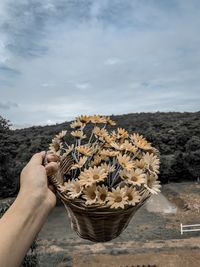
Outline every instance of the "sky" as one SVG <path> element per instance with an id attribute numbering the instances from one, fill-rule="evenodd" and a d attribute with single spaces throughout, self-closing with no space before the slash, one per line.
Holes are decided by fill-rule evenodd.
<path id="1" fill-rule="evenodd" d="M 103 114 L 107 115 L 132 113 L 137 112 L 200 111 L 200 0 L 68 0 L 0 0 L 0 115 L 9 120 L 16 128 L 27 127 L 31 125 L 41 125 L 58 123 L 71 120 L 81 114 Z"/>

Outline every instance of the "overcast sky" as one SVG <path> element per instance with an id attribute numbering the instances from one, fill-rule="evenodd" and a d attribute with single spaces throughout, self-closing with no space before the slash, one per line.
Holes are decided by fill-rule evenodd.
<path id="1" fill-rule="evenodd" d="M 196 111 L 200 109 L 200 0 L 194 0 L 0 0 L 0 115 L 10 120 L 15 126 L 20 127 L 30 125 L 47 124 L 69 120 L 80 114 L 120 114 L 136 112 L 175 111 Z"/>

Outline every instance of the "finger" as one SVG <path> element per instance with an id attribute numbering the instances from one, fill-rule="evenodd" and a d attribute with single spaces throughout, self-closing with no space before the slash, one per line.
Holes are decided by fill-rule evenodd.
<path id="1" fill-rule="evenodd" d="M 44 151 L 34 154 L 29 162 L 30 164 L 37 165 L 42 165 L 43 161 L 45 157 L 46 152 Z"/>
<path id="2" fill-rule="evenodd" d="M 58 164 L 55 162 L 52 162 L 48 163 L 45 167 L 47 175 L 48 176 L 54 175 L 57 171 L 58 169 Z"/>
<path id="3" fill-rule="evenodd" d="M 59 157 L 57 155 L 53 154 L 47 154 L 47 161 L 50 162 L 55 162 L 59 161 Z"/>

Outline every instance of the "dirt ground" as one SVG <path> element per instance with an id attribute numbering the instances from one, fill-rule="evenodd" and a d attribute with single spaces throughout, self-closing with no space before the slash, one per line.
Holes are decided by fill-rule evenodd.
<path id="1" fill-rule="evenodd" d="M 37 255 L 40 267 L 123 267 L 200 267 L 200 231 L 194 232 L 188 232 L 181 235 L 180 228 L 180 224 L 200 224 L 200 185 L 193 183 L 182 183 L 178 184 L 172 183 L 162 186 L 162 193 L 149 200 L 134 216 L 125 231 L 117 238 L 108 242 L 102 243 L 95 243 L 79 238 L 77 234 L 71 229 L 71 223 L 63 206 L 57 206 L 49 216 L 47 221 L 40 233 L 37 239 Z M 7 200 L 1 200 L 0 205 L 4 206 Z"/>
<path id="2" fill-rule="evenodd" d="M 170 267 L 173 266 L 188 267 L 192 266 L 195 267 L 200 267 L 200 258 L 197 252 L 189 252 L 190 258 L 188 258 L 187 251 L 182 250 L 181 252 L 165 252 L 143 253 L 132 255 L 131 254 L 127 255 L 112 256 L 110 255 L 99 255 L 91 256 L 86 261 L 86 258 L 81 256 L 74 257 L 73 262 L 73 267 L 86 267 L 90 266 L 101 267 L 125 267 L 130 266 L 128 267 L 145 266 L 151 267 L 160 266 Z"/>
<path id="3" fill-rule="evenodd" d="M 200 267 L 200 232 L 189 232 L 181 235 L 180 230 L 180 224 L 200 224 L 200 185 L 193 183 L 182 183 L 180 184 L 169 184 L 163 186 L 161 197 L 141 208 L 134 216 L 126 230 L 118 237 L 110 242 L 102 243 L 95 243 L 79 238 L 75 232 L 71 228 L 69 219 L 65 210 L 62 206 L 57 207 L 50 215 L 46 223 L 38 237 L 38 245 L 37 250 L 41 267 L 51 266 L 60 267 L 84 267 L 88 266 L 95 267 L 103 266 L 108 267 L 134 267 L 139 266 L 160 267 L 166 267 L 170 266 L 179 267 Z"/>

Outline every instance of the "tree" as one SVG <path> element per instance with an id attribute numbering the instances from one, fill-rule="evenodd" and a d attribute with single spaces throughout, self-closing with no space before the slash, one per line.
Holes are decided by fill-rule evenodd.
<path id="1" fill-rule="evenodd" d="M 0 114 L 0 133 L 5 132 L 9 130 L 11 125 L 9 120 L 4 119 Z"/>
<path id="2" fill-rule="evenodd" d="M 174 158 L 172 164 L 172 169 L 175 173 L 175 177 L 174 177 L 173 181 L 180 182 L 184 181 L 185 180 L 191 180 L 191 176 L 186 166 L 185 161 L 185 153 L 184 153 L 180 151 L 176 151 L 174 154 Z"/>
<path id="3" fill-rule="evenodd" d="M 0 116 L 0 190 L 0 197 L 8 197 L 13 195 L 16 190 L 15 176 L 14 175 L 13 170 L 14 172 L 13 164 L 14 164 L 12 159 L 10 142 L 11 140 L 12 132 L 10 129 L 10 125 L 9 121 Z"/>
<path id="4" fill-rule="evenodd" d="M 184 158 L 186 165 L 189 171 L 193 177 L 194 179 L 198 179 L 199 181 L 200 175 L 200 138 L 197 136 L 192 136 L 190 140 L 186 143 L 186 152 Z"/>
<path id="5" fill-rule="evenodd" d="M 175 172 L 172 168 L 172 165 L 174 161 L 174 156 L 173 154 L 171 155 L 161 155 L 161 161 L 160 172 L 160 176 L 162 179 L 162 183 L 168 183 L 172 181 L 177 181 L 178 177 L 176 176 Z"/>

